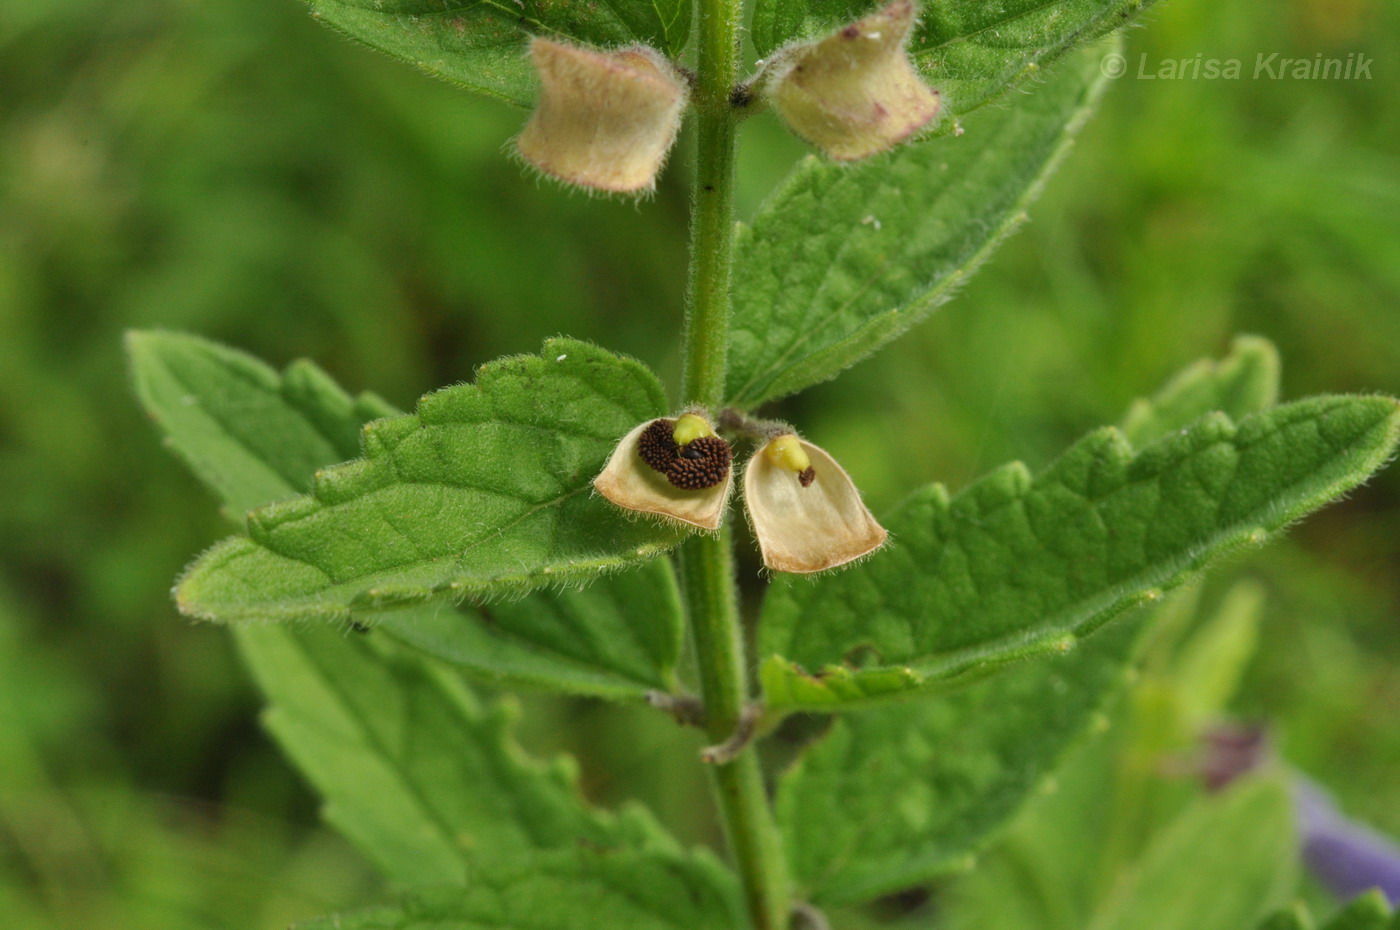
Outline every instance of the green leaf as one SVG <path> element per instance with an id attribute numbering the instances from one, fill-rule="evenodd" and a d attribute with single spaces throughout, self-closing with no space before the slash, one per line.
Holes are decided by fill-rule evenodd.
<path id="1" fill-rule="evenodd" d="M 1392 912 L 1385 895 L 1377 889 L 1373 889 L 1353 899 L 1338 912 L 1323 926 L 1322 930 L 1386 930 L 1391 921 Z"/>
<path id="2" fill-rule="evenodd" d="M 780 578 L 768 589 L 760 630 L 763 684 L 770 707 L 821 709 L 948 684 L 1038 652 L 1065 649 L 1125 609 L 1153 600 L 1223 554 L 1253 543 L 1360 484 L 1391 456 L 1400 432 L 1400 410 L 1390 397 L 1322 396 L 1247 417 L 1236 426 L 1224 413 L 1212 414 L 1135 454 L 1119 431 L 1111 428 L 1090 434 L 1034 479 L 1020 462 L 1002 467 L 951 499 L 939 484 L 917 493 L 885 520 L 894 544 L 849 570 L 810 579 Z"/>
<path id="3" fill-rule="evenodd" d="M 655 850 L 602 850 L 584 846 L 527 857 L 478 859 L 466 887 L 420 889 L 407 893 L 401 906 L 341 915 L 297 925 L 297 930 L 564 930 L 568 928 L 603 928 L 621 930 L 733 930 L 747 926 L 733 879 L 707 855 L 688 856 Z"/>
<path id="4" fill-rule="evenodd" d="M 1279 778 L 1261 778 L 1234 785 L 1225 796 L 1203 799 L 1185 813 L 1154 843 L 1137 867 L 1104 906 L 1088 930 L 1230 930 L 1251 926 L 1290 893 L 1296 880 L 1297 847 L 1292 823 L 1290 794 Z"/>
<path id="5" fill-rule="evenodd" d="M 1121 886 L 1133 881 L 1150 851 L 1191 805 L 1208 794 L 1201 750 L 1202 722 L 1191 714 L 1205 703 L 1190 693 L 1199 683 L 1183 671 L 1183 642 L 1187 653 L 1219 640 L 1218 627 L 1236 625 L 1238 615 L 1255 611 L 1250 583 L 1240 582 L 1208 606 L 1202 605 L 1200 585 L 1183 590 L 1152 612 L 1129 690 L 1106 714 L 1110 726 L 1102 737 L 1081 744 L 1054 774 L 1055 790 L 1031 800 L 1003 839 L 981 860 L 975 873 L 949 882 L 940 909 L 948 930 L 979 930 L 986 927 L 1034 927 L 1038 930 L 1086 930 Z M 1087 642 L 1091 646 L 1120 627 L 1115 623 Z M 1218 725 L 1223 709 L 1217 706 L 1210 722 Z"/>
<path id="6" fill-rule="evenodd" d="M 1224 716 L 1257 649 L 1264 612 L 1265 593 L 1262 586 L 1253 581 L 1242 581 L 1232 587 L 1215 615 L 1206 620 L 1182 647 L 1176 659 L 1172 678 L 1180 721 L 1189 732 L 1198 733 Z"/>
<path id="7" fill-rule="evenodd" d="M 267 726 L 326 801 L 326 815 L 394 880 L 405 883 L 461 881 L 475 851 L 546 850 L 585 841 L 596 844 L 642 843 L 664 848 L 669 842 L 640 810 L 617 820 L 581 804 L 570 765 L 562 760 L 546 768 L 527 761 L 508 733 L 509 713 L 501 707 L 483 708 L 464 687 L 435 664 L 374 636 L 357 636 L 319 627 L 291 630 L 275 626 L 247 626 L 235 630 L 244 657 L 268 699 Z M 315 467 L 346 457 L 358 447 L 358 426 L 367 417 L 392 413 L 383 402 L 366 396 L 355 402 L 313 365 L 295 362 L 282 376 L 250 356 L 194 337 L 169 333 L 133 333 L 127 338 L 135 384 L 145 407 L 167 433 L 169 443 L 229 504 L 239 510 L 303 489 Z M 611 605 L 588 606 L 596 586 L 569 596 L 577 617 L 594 619 Z M 549 611 L 549 597 L 536 593 L 513 606 L 524 612 L 532 602 Z M 646 570 L 673 589 L 666 562 Z M 506 662 L 519 662 L 504 645 L 496 653 Z M 534 656 L 539 668 L 548 668 L 547 653 Z"/>
<path id="8" fill-rule="evenodd" d="M 1121 426 L 1124 435 L 1133 446 L 1139 447 L 1186 427 L 1205 414 L 1220 410 L 1235 419 L 1272 406 L 1278 401 L 1280 366 L 1277 350 L 1267 339 L 1244 335 L 1233 342 L 1230 354 L 1220 360 L 1202 360 L 1182 371 L 1153 397 L 1137 399 L 1131 406 Z"/>
<path id="9" fill-rule="evenodd" d="M 314 470 L 357 454 L 360 428 L 366 419 L 397 413 L 371 394 L 353 400 L 311 362 L 295 362 L 281 375 L 251 356 L 189 335 L 141 331 L 127 336 L 133 375 L 142 402 L 166 433 L 168 444 L 237 512 L 306 491 Z M 602 578 L 585 589 L 534 593 L 487 610 L 430 605 L 383 614 L 379 623 L 397 638 L 500 684 L 525 684 L 614 698 L 643 698 L 649 689 L 671 690 L 681 641 L 681 617 L 674 572 L 665 559 Z"/>
<path id="10" fill-rule="evenodd" d="M 376 622 L 403 641 L 471 672 L 474 676 L 502 684 L 551 688 L 610 698 L 643 698 L 648 690 L 675 691 L 674 673 L 682 640 L 682 616 L 677 583 L 669 560 L 659 559 L 632 570 L 603 577 L 584 589 L 533 593 L 524 599 L 457 611 L 446 605 L 385 613 Z"/>
<path id="11" fill-rule="evenodd" d="M 1178 713 L 1184 694 L 1193 684 L 1179 677 L 1176 661 L 1183 627 L 1193 631 L 1186 642 L 1215 638 L 1209 631 L 1242 609 L 1231 594 L 1221 604 L 1203 612 L 1198 601 L 1199 590 L 1194 586 L 1169 599 L 1151 613 L 1129 690 L 1104 715 L 1110 726 L 1102 736 L 1082 742 L 1054 772 L 1054 790 L 1031 799 L 1003 838 L 978 863 L 974 873 L 949 881 L 939 909 L 947 930 L 979 930 L 990 927 L 1033 927 L 1037 930 L 1086 930 L 1118 886 L 1133 879 L 1149 849 L 1206 790 L 1200 779 L 1162 775 L 1199 756 L 1201 732 Z M 1089 649 L 1121 627 L 1121 623 L 1109 627 L 1085 644 Z"/>
<path id="12" fill-rule="evenodd" d="M 1071 747 L 1096 721 L 1105 722 L 1100 710 L 1124 681 L 1142 624 L 1126 623 L 1115 626 L 1069 656 L 1044 659 L 939 699 L 851 713 L 840 717 L 782 780 L 776 805 L 796 881 L 812 900 L 826 904 L 854 903 L 909 887 L 969 865 L 972 858 L 1045 781 Z"/>
<path id="13" fill-rule="evenodd" d="M 993 100 L 1036 75 L 1044 67 L 1073 48 L 1128 23 L 1154 0 L 1010 0 L 994 4 L 957 0 L 925 0 L 920 5 L 920 21 L 909 46 L 912 58 L 931 86 L 939 90 L 944 100 L 944 118 L 961 116 Z M 887 0 L 757 0 L 751 33 L 761 55 L 766 56 L 791 39 L 819 37 L 884 5 Z"/>
<path id="14" fill-rule="evenodd" d="M 546 0 L 498 0 L 466 6 L 415 0 L 308 0 L 315 18 L 347 36 L 465 88 L 522 107 L 532 106 L 537 82 L 525 52 L 530 35 L 571 38 L 585 44 L 603 47 L 647 44 L 673 57 L 685 46 L 691 19 L 690 0 L 610 0 L 604 3 L 551 3 Z"/>
<path id="15" fill-rule="evenodd" d="M 1274 913 L 1259 925 L 1259 930 L 1313 930 L 1314 923 L 1306 906 L 1301 903 L 1295 903 L 1291 908 Z"/>
<path id="16" fill-rule="evenodd" d="M 348 620 L 353 611 L 371 612 L 423 602 L 435 596 L 485 596 L 581 579 L 649 559 L 679 542 L 682 531 L 652 522 L 632 520 L 592 492 L 591 483 L 618 439 L 635 424 L 666 412 L 661 385 L 642 365 L 581 342 L 556 338 L 546 343 L 543 355 L 506 358 L 481 367 L 476 385 L 458 385 L 424 397 L 416 415 L 375 421 L 363 429 L 366 458 L 316 473 L 311 495 L 253 510 L 248 517 L 249 536 L 227 539 L 199 558 L 176 587 L 177 604 L 188 615 L 226 622 L 268 620 Z"/>
<path id="17" fill-rule="evenodd" d="M 365 420 L 396 413 L 386 402 L 369 393 L 352 399 L 315 365 L 306 361 L 295 362 L 280 374 L 251 356 L 190 335 L 148 330 L 127 334 L 127 348 L 136 392 L 149 415 L 160 424 L 169 445 L 226 504 L 231 513 L 241 514 L 254 507 L 303 493 L 316 469 L 352 458 L 359 452 L 359 430 Z"/>
<path id="18" fill-rule="evenodd" d="M 619 820 L 587 808 L 578 796 L 573 768 L 565 758 L 546 768 L 526 760 L 509 736 L 510 714 L 501 704 L 486 710 L 459 682 L 420 656 L 408 655 L 373 636 L 358 636 L 323 627 L 310 627 L 293 632 L 273 626 L 238 630 L 241 651 L 269 702 L 264 723 L 325 801 L 325 817 L 361 848 L 392 880 L 403 883 L 462 882 L 473 851 L 500 852 L 557 848 L 583 842 L 609 846 L 619 843 L 662 842 L 661 835 L 638 810 Z"/>
<path id="19" fill-rule="evenodd" d="M 741 227 L 736 240 L 733 329 L 727 385 L 729 403 L 745 407 L 776 399 L 832 377 L 900 335 L 940 306 L 1025 218 L 1025 211 L 1091 111 L 1102 84 L 1097 54 L 1084 53 L 1068 63 L 1059 74 L 1015 106 L 988 112 L 968 125 L 966 135 L 911 143 L 855 166 L 805 158 L 761 209 L 750 227 Z"/>

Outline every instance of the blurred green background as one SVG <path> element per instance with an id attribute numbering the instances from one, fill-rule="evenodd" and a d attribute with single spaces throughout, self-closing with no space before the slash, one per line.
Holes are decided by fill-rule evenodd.
<path id="1" fill-rule="evenodd" d="M 379 889 L 358 854 L 319 825 L 315 801 L 257 728 L 258 700 L 221 630 L 177 618 L 166 592 L 183 564 L 229 529 L 209 496 L 162 447 L 128 392 L 119 337 L 132 326 L 187 329 L 251 351 L 278 365 L 309 355 L 354 390 L 372 388 L 401 406 L 500 354 L 535 350 L 546 335 L 563 332 L 635 354 L 674 379 L 685 259 L 687 157 L 678 154 L 654 200 L 637 205 L 572 196 L 527 177 L 503 153 L 524 115 L 465 95 L 320 29 L 293 0 L 8 0 L 0 9 L 0 697 L 0 915 L 15 928 L 268 928 L 375 897 Z M 1400 391 L 1400 7 L 1385 0 L 1282 0 L 1272 4 L 1166 0 L 1129 37 L 1129 65 L 1023 229 L 936 318 L 883 354 L 777 410 L 844 461 L 878 512 L 921 481 L 959 486 L 1008 458 L 1038 465 L 1194 358 L 1222 353 L 1235 332 L 1262 333 L 1281 347 L 1287 397 L 1322 391 Z M 1338 793 L 1347 811 L 1400 835 L 1400 468 L 1223 572 L 1261 579 L 1267 598 L 1263 642 L 1238 708 L 1242 717 L 1268 723 L 1289 758 Z M 531 699 L 526 740 L 581 753 L 586 789 L 603 802 L 640 795 L 690 838 L 714 836 L 688 738 L 632 710 Z M 746 125 L 742 200 L 747 215 L 801 150 L 767 116 Z M 1256 54 L 1366 56 L 1375 59 L 1370 81 L 1252 80 Z M 1137 66 L 1199 55 L 1247 61 L 1238 80 L 1135 80 Z"/>

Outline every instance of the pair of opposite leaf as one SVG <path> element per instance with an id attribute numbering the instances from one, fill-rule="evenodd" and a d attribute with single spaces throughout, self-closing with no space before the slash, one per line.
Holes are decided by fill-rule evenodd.
<path id="1" fill-rule="evenodd" d="M 515 144 L 520 155 L 543 173 L 577 186 L 619 193 L 650 191 L 677 134 L 689 93 L 688 77 L 662 55 L 644 45 L 607 52 L 535 37 L 529 52 L 541 84 L 538 106 Z M 887 6 L 816 41 L 789 45 L 764 63 L 755 83 L 760 93 L 796 134 L 836 160 L 849 161 L 870 157 L 908 139 L 931 123 L 940 108 L 940 96 L 922 83 L 907 54 L 906 45 L 916 17 L 913 0 L 895 0 Z"/>
<path id="2" fill-rule="evenodd" d="M 869 513 L 849 476 L 827 452 L 786 430 L 775 430 L 751 457 L 745 468 L 743 492 L 750 521 L 766 566 L 773 571 L 809 573 L 841 566 L 882 546 L 888 534 Z M 640 424 L 621 439 L 593 486 L 617 506 L 710 530 L 719 528 L 732 486 L 732 451 L 704 416 L 691 412 L 674 419 L 657 419 Z"/>

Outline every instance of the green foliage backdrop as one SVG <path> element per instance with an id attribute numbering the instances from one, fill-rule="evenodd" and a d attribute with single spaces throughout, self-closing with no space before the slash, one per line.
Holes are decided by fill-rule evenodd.
<path id="1" fill-rule="evenodd" d="M 0 911 L 14 928 L 271 927 L 383 896 L 359 856 L 320 825 L 316 802 L 255 723 L 260 704 L 224 630 L 179 620 L 166 592 L 189 555 L 229 532 L 211 498 L 159 444 L 126 388 L 120 337 L 129 327 L 190 329 L 280 363 L 312 357 L 350 389 L 373 388 L 399 409 L 500 355 L 536 352 L 542 335 L 564 333 L 635 355 L 673 377 L 668 337 L 681 308 L 686 161 L 677 156 L 655 200 L 638 207 L 567 196 L 523 176 L 500 150 L 522 121 L 521 111 L 469 97 L 335 37 L 293 2 L 13 0 L 0 11 L 0 483 Z M 1271 6 L 1170 0 L 1127 38 L 1128 76 L 1114 82 L 1024 227 L 961 292 L 908 337 L 843 377 L 775 407 L 842 459 L 878 512 L 934 479 L 957 491 L 995 464 L 1020 458 L 1034 470 L 1195 357 L 1221 354 L 1236 332 L 1259 332 L 1281 348 L 1286 397 L 1329 391 L 1400 393 L 1400 24 L 1400 10 L 1380 0 L 1295 0 Z M 1349 812 L 1400 833 L 1400 741 L 1391 710 L 1400 704 L 1400 473 L 1393 469 L 1265 551 L 1238 558 L 1224 574 L 1256 578 L 1265 594 L 1260 650 L 1236 702 L 1239 713 L 1272 722 L 1287 757 L 1336 791 Z M 537 750 L 575 752 L 583 793 L 607 805 L 635 797 L 651 802 L 680 839 L 712 838 L 693 765 L 660 772 L 657 759 L 684 759 L 694 740 L 634 712 L 583 702 L 529 699 L 520 738 Z M 746 220 L 801 150 L 772 123 L 748 122 L 740 203 Z M 1253 80 L 1256 54 L 1363 56 L 1376 60 L 1370 81 Z M 1243 80 L 1139 80 L 1138 66 L 1201 56 L 1244 60 Z M 996 110 L 964 116 L 968 133 L 1007 117 Z"/>

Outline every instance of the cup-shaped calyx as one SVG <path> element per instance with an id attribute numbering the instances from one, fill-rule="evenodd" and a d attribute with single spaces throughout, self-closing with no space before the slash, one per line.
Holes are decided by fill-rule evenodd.
<path id="1" fill-rule="evenodd" d="M 715 433 L 709 421 L 699 414 L 687 413 L 675 419 L 657 419 L 640 424 L 620 440 L 604 468 L 593 483 L 596 490 L 613 503 L 627 509 L 671 519 L 708 530 L 719 528 L 732 483 L 732 452 L 729 444 Z"/>
<path id="2" fill-rule="evenodd" d="M 913 0 L 895 0 L 881 10 L 845 26 L 821 40 L 787 47 L 770 59 L 763 82 L 764 91 L 785 122 L 798 135 L 836 160 L 857 160 L 880 153 L 913 136 L 933 121 L 939 111 L 941 97 L 923 83 L 909 59 L 906 45 L 916 17 Z"/>
<path id="3" fill-rule="evenodd" d="M 867 510 L 849 476 L 833 458 L 817 446 L 788 433 L 770 439 L 749 459 L 744 478 L 744 495 L 749 517 L 766 566 L 775 571 L 802 573 L 818 572 L 850 562 L 880 547 L 888 535 Z"/>
<path id="4" fill-rule="evenodd" d="M 538 37 L 531 41 L 530 56 L 540 81 L 539 101 L 531 118 L 515 143 L 520 155 L 539 170 L 562 181 L 589 188 L 620 193 L 649 191 L 677 135 L 689 91 L 686 81 L 670 62 L 652 49 L 640 46 L 610 52 L 561 43 Z"/>

